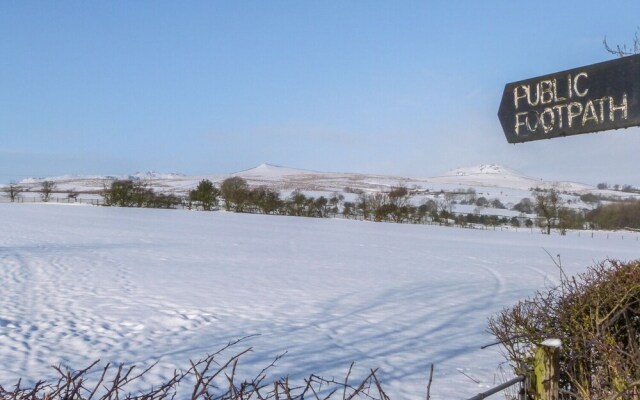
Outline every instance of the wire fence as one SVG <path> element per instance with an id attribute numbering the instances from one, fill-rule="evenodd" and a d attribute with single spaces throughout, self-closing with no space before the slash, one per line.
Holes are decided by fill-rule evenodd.
<path id="1" fill-rule="evenodd" d="M 100 197 L 87 198 L 81 197 L 51 197 L 45 201 L 41 196 L 18 196 L 12 201 L 9 196 L 0 196 L 0 203 L 50 203 L 77 204 L 100 205 L 104 205 L 104 200 Z"/>

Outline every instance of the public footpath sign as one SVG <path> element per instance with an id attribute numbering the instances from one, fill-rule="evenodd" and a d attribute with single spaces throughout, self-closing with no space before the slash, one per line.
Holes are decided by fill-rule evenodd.
<path id="1" fill-rule="evenodd" d="M 630 127 L 640 125 L 640 54 L 512 83 L 506 84 L 498 113 L 499 119 L 508 142 L 516 143 Z"/>

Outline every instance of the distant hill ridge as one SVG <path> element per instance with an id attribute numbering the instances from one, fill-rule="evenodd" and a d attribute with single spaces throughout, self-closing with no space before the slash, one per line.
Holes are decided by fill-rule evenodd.
<path id="1" fill-rule="evenodd" d="M 486 165 L 482 165 L 469 167 L 459 168 L 449 171 L 444 175 L 455 175 L 459 176 L 464 175 L 491 174 L 506 174 L 522 176 L 523 175 L 513 170 L 500 165 L 494 164 L 490 164 Z"/>
<path id="2" fill-rule="evenodd" d="M 452 191 L 470 188 L 497 188 L 505 190 L 528 191 L 536 187 L 547 187 L 556 186 L 565 191 L 584 192 L 595 190 L 593 186 L 577 183 L 548 181 L 532 178 L 506 167 L 495 164 L 488 164 L 454 169 L 441 176 L 422 178 L 356 173 L 312 171 L 264 163 L 253 168 L 226 175 L 206 175 L 192 176 L 176 173 L 140 172 L 130 175 L 117 176 L 109 175 L 68 175 L 46 178 L 28 178 L 19 183 L 26 188 L 37 188 L 43 181 L 48 180 L 55 182 L 59 190 L 71 190 L 79 192 L 100 190 L 115 179 L 131 179 L 147 181 L 156 191 L 184 194 L 195 187 L 200 180 L 207 179 L 219 184 L 229 176 L 240 176 L 252 186 L 264 185 L 279 191 L 290 191 L 295 190 L 327 192 L 342 192 L 350 190 L 369 192 L 387 190 L 393 187 L 402 186 L 423 191 Z"/>

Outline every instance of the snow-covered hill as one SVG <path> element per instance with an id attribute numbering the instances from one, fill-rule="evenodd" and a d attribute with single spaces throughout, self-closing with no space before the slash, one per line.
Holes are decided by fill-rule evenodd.
<path id="1" fill-rule="evenodd" d="M 37 192 L 44 180 L 56 182 L 56 190 L 62 193 L 72 191 L 85 196 L 96 195 L 115 179 L 130 179 L 141 180 L 158 192 L 184 196 L 203 179 L 208 179 L 219 185 L 225 179 L 231 176 L 238 176 L 244 178 L 253 187 L 264 185 L 279 192 L 285 197 L 294 190 L 300 190 L 314 196 L 330 196 L 336 193 L 343 193 L 348 200 L 355 199 L 354 193 L 370 193 L 380 191 L 387 191 L 393 187 L 402 186 L 409 188 L 415 196 L 414 201 L 419 202 L 443 192 L 466 193 L 473 191 L 476 195 L 499 200 L 506 205 L 515 204 L 525 197 L 531 197 L 531 189 L 556 187 L 566 195 L 572 204 L 576 204 L 582 194 L 592 193 L 607 196 L 630 197 L 634 195 L 617 192 L 599 190 L 592 186 L 580 183 L 548 181 L 527 176 L 505 167 L 493 164 L 455 169 L 441 176 L 422 178 L 353 173 L 308 171 L 265 163 L 253 168 L 228 175 L 212 175 L 192 176 L 176 173 L 164 173 L 150 172 L 119 176 L 72 176 L 68 175 L 48 178 L 28 178 L 19 183 L 25 191 L 24 196 L 38 196 Z"/>
<path id="2" fill-rule="evenodd" d="M 472 167 L 455 169 L 442 176 L 426 178 L 415 178 L 369 174 L 351 173 L 322 172 L 291 168 L 264 163 L 256 167 L 229 175 L 188 176 L 183 174 L 150 172 L 119 176 L 108 175 L 104 176 L 83 176 L 71 175 L 43 178 L 28 178 L 19 183 L 26 188 L 36 187 L 46 180 L 55 182 L 60 190 L 70 190 L 85 192 L 100 190 L 113 179 L 136 179 L 145 181 L 157 190 L 178 193 L 184 193 L 195 186 L 201 179 L 208 179 L 218 184 L 229 176 L 241 176 L 252 186 L 266 185 L 274 189 L 288 191 L 296 189 L 310 191 L 333 191 L 342 192 L 346 188 L 367 191 L 387 190 L 392 187 L 401 185 L 411 188 L 433 191 L 448 190 L 471 187 L 476 188 L 494 188 L 530 191 L 533 187 L 548 187 L 554 185 L 564 190 L 576 192 L 594 190 L 593 186 L 569 182 L 550 182 L 525 176 L 513 170 L 497 165 L 483 165 Z"/>
<path id="3" fill-rule="evenodd" d="M 490 164 L 452 170 L 441 177 L 432 178 L 432 181 L 441 182 L 448 182 L 460 185 L 466 185 L 472 187 L 495 187 L 508 189 L 529 190 L 537 187 L 546 188 L 554 186 L 566 191 L 573 192 L 581 192 L 595 189 L 589 185 L 571 182 L 544 181 L 523 175 L 518 172 L 502 166 Z"/>

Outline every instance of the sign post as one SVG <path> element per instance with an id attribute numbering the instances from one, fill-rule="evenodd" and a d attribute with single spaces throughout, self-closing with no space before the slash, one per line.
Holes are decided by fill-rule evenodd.
<path id="1" fill-rule="evenodd" d="M 498 114 L 505 135 L 509 143 L 518 143 L 636 126 L 640 126 L 640 54 L 511 83 L 506 84 Z"/>

